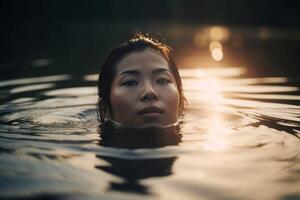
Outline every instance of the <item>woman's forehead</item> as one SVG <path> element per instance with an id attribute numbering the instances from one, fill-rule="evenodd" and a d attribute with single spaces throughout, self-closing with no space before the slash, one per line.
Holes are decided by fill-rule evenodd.
<path id="1" fill-rule="evenodd" d="M 146 69 L 150 70 L 154 70 L 158 68 L 164 68 L 169 70 L 169 65 L 166 59 L 159 53 L 151 49 L 147 49 L 142 51 L 132 52 L 128 54 L 118 62 L 116 66 L 117 72 L 122 73 L 121 71 L 126 70 L 142 70 Z"/>

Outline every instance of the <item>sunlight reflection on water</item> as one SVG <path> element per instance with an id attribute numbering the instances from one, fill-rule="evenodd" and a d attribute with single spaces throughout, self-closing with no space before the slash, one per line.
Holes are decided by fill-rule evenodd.
<path id="1" fill-rule="evenodd" d="M 287 77 L 240 78 L 248 72 L 243 68 L 185 69 L 180 70 L 188 103 L 181 127 L 182 141 L 177 145 L 154 148 L 146 148 L 128 149 L 102 145 L 95 104 L 97 100 L 97 74 L 88 74 L 83 76 L 81 82 L 72 87 L 64 87 L 53 84 L 57 81 L 67 81 L 71 76 L 54 76 L 39 78 L 11 80 L 0 82 L 0 86 L 7 87 L 12 91 L 18 91 L 14 97 L 1 96 L 0 115 L 1 130 L 0 135 L 0 197 L 33 197 L 40 194 L 64 195 L 74 199 L 148 199 L 271 199 L 282 199 L 288 196 L 299 197 L 300 167 L 300 139 L 300 112 L 298 87 L 289 83 Z M 96 83 L 92 88 L 84 83 Z"/>

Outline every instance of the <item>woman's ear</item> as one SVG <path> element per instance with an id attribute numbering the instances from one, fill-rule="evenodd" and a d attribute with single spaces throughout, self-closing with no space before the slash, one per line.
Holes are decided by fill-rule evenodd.
<path id="1" fill-rule="evenodd" d="M 100 118 L 100 121 L 106 122 L 111 120 L 111 113 L 108 105 L 105 105 L 105 104 L 102 98 L 99 98 L 97 104 L 98 114 L 98 118 Z"/>

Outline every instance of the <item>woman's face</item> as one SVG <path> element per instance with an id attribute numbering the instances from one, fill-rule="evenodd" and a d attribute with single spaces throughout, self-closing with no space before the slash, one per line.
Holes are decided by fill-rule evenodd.
<path id="1" fill-rule="evenodd" d="M 112 110 L 112 119 L 117 122 L 127 125 L 140 127 L 161 126 L 172 124 L 178 121 L 179 95 L 175 79 L 169 68 L 168 63 L 160 54 L 149 48 L 142 51 L 134 52 L 130 53 L 120 60 L 116 66 L 116 73 L 112 82 L 110 99 Z"/>

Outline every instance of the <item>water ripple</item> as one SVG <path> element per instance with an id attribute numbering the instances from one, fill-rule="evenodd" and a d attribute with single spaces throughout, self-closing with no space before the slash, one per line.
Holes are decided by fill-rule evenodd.
<path id="1" fill-rule="evenodd" d="M 281 199 L 299 195 L 300 150 L 300 120 L 299 89 L 296 82 L 290 83 L 288 77 L 239 78 L 246 70 L 230 68 L 231 69 L 198 70 L 192 69 L 182 70 L 184 89 L 188 102 L 187 108 L 180 124 L 180 133 L 182 137 L 174 144 L 142 147 L 141 143 L 135 149 L 105 143 L 97 116 L 96 103 L 97 99 L 96 74 L 84 75 L 76 82 L 68 75 L 28 78 L 4 81 L 0 83 L 7 93 L 1 91 L 0 120 L 0 190 L 4 192 L 0 198 L 41 198 L 51 196 L 48 198 L 71 198 L 70 194 L 78 194 L 78 199 L 86 197 L 96 200 L 100 197 L 137 199 L 149 197 L 170 198 L 169 194 L 182 199 L 204 197 L 208 199 L 247 199 L 254 191 L 257 195 L 256 199 Z M 113 196 L 117 190 L 119 196 Z M 123 139 L 118 144 L 127 142 Z"/>

